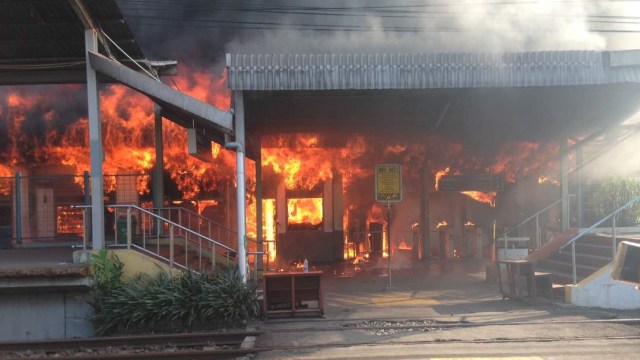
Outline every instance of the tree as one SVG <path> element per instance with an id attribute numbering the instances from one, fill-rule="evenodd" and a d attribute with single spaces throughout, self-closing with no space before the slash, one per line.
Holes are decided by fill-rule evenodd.
<path id="1" fill-rule="evenodd" d="M 594 195 L 596 207 L 599 218 L 603 218 L 640 195 L 640 180 L 633 178 L 609 178 L 603 182 Z M 640 202 L 636 202 L 626 209 L 619 212 L 616 218 L 616 224 L 620 226 L 632 226 L 639 222 L 640 214 Z"/>

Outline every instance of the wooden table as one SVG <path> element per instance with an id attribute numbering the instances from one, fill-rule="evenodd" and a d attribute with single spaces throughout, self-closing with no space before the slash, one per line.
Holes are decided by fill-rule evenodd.
<path id="1" fill-rule="evenodd" d="M 263 301 L 265 316 L 270 317 L 323 316 L 323 304 L 322 283 L 321 279 L 322 271 L 310 271 L 308 272 L 276 272 L 264 274 L 264 294 Z"/>

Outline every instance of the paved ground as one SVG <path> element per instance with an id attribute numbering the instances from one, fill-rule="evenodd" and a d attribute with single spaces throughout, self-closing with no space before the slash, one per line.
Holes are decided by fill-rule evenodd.
<path id="1" fill-rule="evenodd" d="M 393 269 L 392 274 L 392 287 L 388 288 L 385 263 L 378 267 L 349 265 L 321 269 L 326 272 L 323 278 L 325 306 L 324 318 L 267 320 L 257 324 L 258 328 L 266 332 L 257 339 L 255 346 L 282 349 L 259 353 L 256 359 L 407 359 L 442 358 L 579 359 L 589 358 L 608 359 L 640 359 L 640 322 L 608 322 L 619 319 L 640 319 L 640 309 L 633 311 L 621 311 L 575 307 L 562 302 L 539 298 L 524 300 L 503 300 L 497 284 L 485 282 L 485 260 L 436 260 L 428 264 L 406 264 L 403 269 Z M 43 267 L 70 267 L 73 249 L 54 249 L 0 250 L 0 268 Z M 358 328 L 369 324 L 398 325 L 392 329 L 377 330 Z M 465 326 L 454 326 L 460 322 Z M 411 331 L 402 327 L 413 327 Z"/>
<path id="2" fill-rule="evenodd" d="M 325 317 L 318 319 L 293 319 L 267 320 L 258 324 L 258 328 L 267 332 L 258 338 L 256 347 L 282 347 L 287 349 L 260 353 L 257 359 L 387 358 L 391 356 L 401 358 L 425 358 L 424 348 L 421 353 L 419 345 L 428 345 L 431 350 L 434 345 L 455 344 L 451 349 L 465 348 L 471 343 L 530 340 L 538 344 L 542 340 L 574 339 L 580 337 L 640 336 L 640 323 L 624 323 L 606 322 L 611 319 L 640 318 L 640 311 L 617 311 L 602 309 L 579 308 L 557 301 L 540 298 L 521 300 L 503 300 L 497 284 L 485 283 L 485 262 L 480 260 L 434 260 L 430 265 L 414 264 L 414 268 L 392 271 L 392 288 L 388 288 L 388 279 L 383 270 L 364 267 L 358 272 L 349 267 L 337 270 L 328 270 L 330 276 L 323 277 L 325 305 Z M 380 320 L 392 320 L 397 325 L 417 325 L 415 330 L 400 329 L 375 331 L 351 328 L 368 324 L 394 324 Z M 640 339 L 626 344 L 618 344 L 618 349 L 637 349 L 636 354 L 640 354 Z M 587 346 L 565 345 L 557 349 L 564 351 L 574 347 L 578 359 Z M 487 324 L 483 326 L 446 327 L 451 323 L 463 322 L 470 325 Z M 457 357 L 465 356 L 465 352 L 449 352 Z M 430 326 L 418 327 L 426 321 L 433 321 Z M 370 344 L 387 345 L 372 349 Z M 592 344 L 593 348 L 602 348 L 602 344 Z M 368 355 L 360 356 L 365 349 Z M 499 354 L 489 350 L 488 354 Z"/>
<path id="3" fill-rule="evenodd" d="M 72 266 L 73 262 L 73 252 L 79 249 L 65 248 L 38 248 L 34 249 L 6 249 L 0 250 L 0 269 L 19 269 L 30 268 L 59 267 Z"/>

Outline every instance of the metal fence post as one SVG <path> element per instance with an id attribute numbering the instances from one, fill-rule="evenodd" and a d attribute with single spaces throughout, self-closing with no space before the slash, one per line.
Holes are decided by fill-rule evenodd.
<path id="1" fill-rule="evenodd" d="M 22 244 L 22 186 L 21 182 L 22 180 L 22 176 L 20 172 L 15 174 L 15 189 L 16 217 L 15 222 L 16 228 L 15 232 L 16 236 L 16 244 Z"/>
<path id="2" fill-rule="evenodd" d="M 131 209 L 129 206 L 127 209 L 127 232 L 126 236 L 127 242 L 127 249 L 129 249 L 131 248 L 132 238 L 132 232 L 131 213 Z"/>
<path id="3" fill-rule="evenodd" d="M 214 272 L 216 267 L 216 249 L 215 251 L 216 244 L 214 243 L 212 243 L 212 249 L 211 260 L 212 272 Z"/>
<path id="4" fill-rule="evenodd" d="M 174 265 L 174 225 L 172 224 L 170 224 L 170 229 L 169 227 L 170 233 L 169 239 L 170 241 L 170 267 L 173 267 Z"/>
<path id="5" fill-rule="evenodd" d="M 615 258 L 616 253 L 617 237 L 616 220 L 617 214 L 614 214 L 612 218 L 612 260 L 616 259 Z"/>
<path id="6" fill-rule="evenodd" d="M 536 245 L 536 249 L 539 249 L 541 246 L 540 228 L 539 221 L 539 212 L 536 216 L 536 230 L 535 237 Z"/>
<path id="7" fill-rule="evenodd" d="M 82 208 L 83 227 L 83 232 L 82 236 L 83 242 L 83 250 L 87 250 L 87 208 L 84 208 L 83 210 Z"/>
<path id="8" fill-rule="evenodd" d="M 84 216 L 86 216 L 86 221 L 83 222 L 84 226 L 84 235 L 87 241 L 91 238 L 92 233 L 91 218 L 91 209 L 90 205 L 91 205 L 90 175 L 88 171 L 84 171 L 83 176 L 84 205 L 90 206 L 84 209 Z"/>
<path id="9" fill-rule="evenodd" d="M 577 285 L 577 278 L 576 259 L 576 241 L 574 240 L 571 245 L 572 251 L 572 273 L 573 285 Z"/>

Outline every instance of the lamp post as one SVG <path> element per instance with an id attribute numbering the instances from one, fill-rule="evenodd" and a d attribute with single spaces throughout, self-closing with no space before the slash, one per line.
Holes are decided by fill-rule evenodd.
<path id="1" fill-rule="evenodd" d="M 238 236 L 238 254 L 237 252 L 238 266 L 243 283 L 247 283 L 246 255 L 246 221 L 245 198 L 245 155 L 243 145 L 238 142 L 225 142 L 225 148 L 237 151 L 236 152 L 237 196 L 237 218 L 238 224 L 237 228 Z"/>

